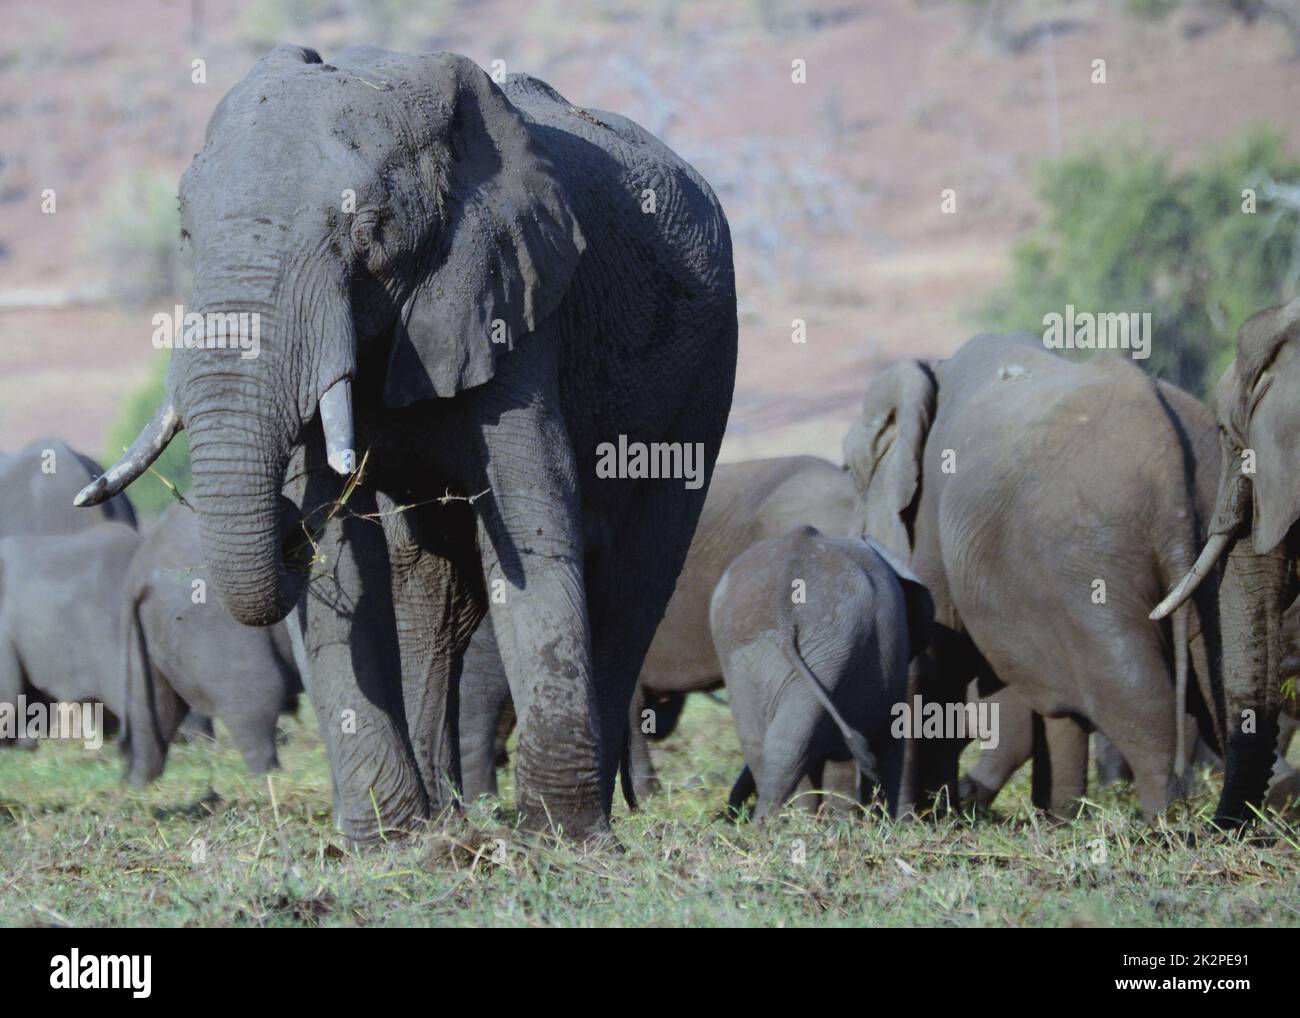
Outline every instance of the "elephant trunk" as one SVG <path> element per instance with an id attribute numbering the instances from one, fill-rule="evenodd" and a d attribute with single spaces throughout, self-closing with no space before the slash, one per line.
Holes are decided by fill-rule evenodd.
<path id="1" fill-rule="evenodd" d="M 297 602 L 307 579 L 301 554 L 309 543 L 296 508 L 280 494 L 288 458 L 287 443 L 260 437 L 274 435 L 276 424 L 259 413 L 246 409 L 237 416 L 214 412 L 190 412 L 189 425 L 192 477 L 202 548 L 218 593 L 233 617 L 244 625 L 271 625 L 285 618 Z"/>
<path id="2" fill-rule="evenodd" d="M 1288 569 L 1285 551 L 1281 546 L 1261 555 L 1254 552 L 1247 540 L 1238 540 L 1229 554 L 1220 590 L 1223 657 L 1224 711 L 1223 721 L 1225 769 L 1224 785 L 1216 813 L 1216 823 L 1232 828 L 1252 819 L 1251 807 L 1262 805 L 1271 772 L 1278 733 L 1282 639 L 1281 599 Z"/>

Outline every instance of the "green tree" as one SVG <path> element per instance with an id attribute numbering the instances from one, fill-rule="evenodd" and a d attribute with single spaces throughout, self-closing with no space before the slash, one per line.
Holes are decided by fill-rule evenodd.
<path id="1" fill-rule="evenodd" d="M 984 327 L 1042 333 L 1044 314 L 1063 312 L 1067 303 L 1087 312 L 1149 311 L 1152 315 L 1152 352 L 1145 369 L 1205 397 L 1231 356 L 1239 324 L 1256 311 L 1294 296 L 1300 269 L 1300 209 L 1279 200 L 1277 182 L 1300 181 L 1300 164 L 1286 156 L 1279 135 L 1255 129 L 1233 144 L 1187 169 L 1175 172 L 1166 154 L 1125 146 L 1091 150 L 1044 163 L 1037 192 L 1046 210 L 1046 222 L 1015 249 L 1009 281 L 985 301 L 977 316 Z M 1247 189 L 1256 193 L 1257 212 L 1245 212 Z"/>

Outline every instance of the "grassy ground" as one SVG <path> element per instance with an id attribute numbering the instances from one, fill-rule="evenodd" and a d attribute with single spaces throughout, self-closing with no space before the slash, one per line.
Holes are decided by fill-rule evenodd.
<path id="1" fill-rule="evenodd" d="M 1154 826 L 1141 821 L 1128 790 L 1102 790 L 1089 816 L 1073 825 L 1043 825 L 1028 808 L 1025 775 L 1006 791 L 993 815 L 901 824 L 851 818 L 819 819 L 796 809 L 767 830 L 713 820 L 740 763 L 727 708 L 696 697 L 676 734 L 657 755 L 667 790 L 637 816 L 619 809 L 615 829 L 627 853 L 592 855 L 512 830 L 508 813 L 483 804 L 437 828 L 371 848 L 353 850 L 331 828 L 329 782 L 320 741 L 310 714 L 285 722 L 284 770 L 269 782 L 249 776 L 229 744 L 176 746 L 164 779 L 142 794 L 120 786 L 116 752 L 48 742 L 35 752 L 0 751 L 0 925 L 652 925 L 1300 926 L 1300 827 L 1274 819 L 1265 826 L 1272 837 L 1246 842 L 1202 837 L 1190 848 L 1185 838 L 1213 808 L 1214 780 L 1203 781 L 1197 798 Z"/>

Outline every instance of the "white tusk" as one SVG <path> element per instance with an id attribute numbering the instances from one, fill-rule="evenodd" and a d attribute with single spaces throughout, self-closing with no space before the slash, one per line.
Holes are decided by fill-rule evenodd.
<path id="1" fill-rule="evenodd" d="M 354 439 L 351 386 L 349 379 L 345 377 L 334 383 L 321 397 L 319 403 L 319 415 L 326 442 L 327 460 L 331 468 L 344 476 L 356 471 L 356 455 L 353 447 Z"/>
<path id="2" fill-rule="evenodd" d="M 147 470 L 181 429 L 180 417 L 169 401 L 162 405 L 121 459 L 111 468 L 80 491 L 74 500 L 74 506 L 97 505 L 109 498 L 118 494 Z"/>
<path id="3" fill-rule="evenodd" d="M 1211 536 L 1192 568 L 1186 575 L 1155 608 L 1148 617 L 1153 620 L 1161 620 L 1176 611 L 1195 591 L 1208 574 L 1212 571 L 1231 539 L 1230 534 L 1222 533 Z"/>

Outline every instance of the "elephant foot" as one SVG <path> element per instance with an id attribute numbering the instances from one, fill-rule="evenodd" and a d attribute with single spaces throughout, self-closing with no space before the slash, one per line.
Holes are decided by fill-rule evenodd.
<path id="1" fill-rule="evenodd" d="M 215 734 L 213 724 L 211 719 L 203 715 L 191 712 L 186 717 L 178 729 L 175 741 L 186 744 L 203 741 L 215 741 Z"/>
<path id="2" fill-rule="evenodd" d="M 967 774 L 961 778 L 958 784 L 958 794 L 959 802 L 963 805 L 971 805 L 982 808 L 989 808 L 1000 790 L 991 788 Z"/>
<path id="3" fill-rule="evenodd" d="M 349 841 L 359 844 L 369 844 L 402 839 L 425 829 L 431 820 L 441 814 L 442 809 L 432 809 L 424 796 L 399 802 L 379 799 L 372 796 L 349 796 L 344 804 L 336 801 L 334 815 L 335 829 Z"/>
<path id="4" fill-rule="evenodd" d="M 635 795 L 638 800 L 644 800 L 648 798 L 659 794 L 662 789 L 660 781 L 655 777 L 651 777 L 646 779 L 633 781 L 633 786 Z"/>
<path id="5" fill-rule="evenodd" d="M 273 751 L 269 758 L 260 755 L 251 758 L 245 757 L 246 766 L 253 776 L 262 776 L 281 771 L 282 767 Z"/>
<path id="6" fill-rule="evenodd" d="M 595 804 L 566 808 L 562 802 L 528 795 L 522 789 L 517 795 L 517 806 L 520 828 L 529 833 L 554 836 L 570 843 L 585 847 L 589 844 L 597 845 L 607 838 L 613 838 L 608 816 Z"/>
<path id="7" fill-rule="evenodd" d="M 1280 813 L 1289 813 L 1300 812 L 1300 773 L 1294 772 L 1278 778 L 1274 778 L 1270 783 L 1265 801 L 1266 806 L 1275 810 Z"/>
<path id="8" fill-rule="evenodd" d="M 557 752 L 552 747 L 565 745 L 559 730 L 539 748 L 536 733 L 525 729 L 520 735 L 516 750 L 516 807 L 521 828 L 532 833 L 557 836 L 568 842 L 581 845 L 610 834 L 610 807 L 617 777 L 617 758 L 607 783 L 603 781 L 601 769 L 594 753 L 587 757 L 587 747 L 575 747 L 569 753 Z"/>

